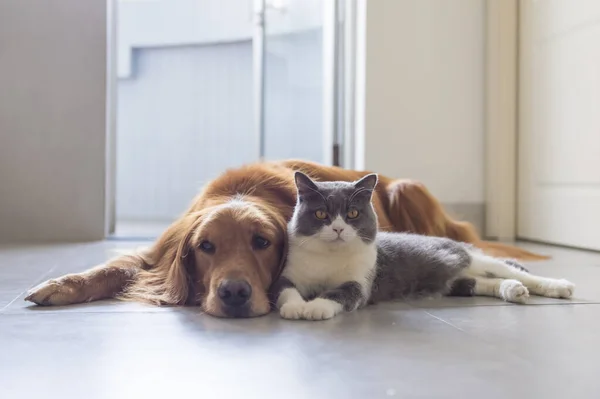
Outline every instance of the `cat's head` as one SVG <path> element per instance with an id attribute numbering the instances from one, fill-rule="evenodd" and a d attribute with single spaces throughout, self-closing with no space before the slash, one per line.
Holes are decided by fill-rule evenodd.
<path id="1" fill-rule="evenodd" d="M 295 177 L 298 199 L 293 218 L 290 223 L 290 230 L 292 235 L 310 237 L 324 243 L 331 243 L 335 245 L 349 244 L 359 240 L 365 243 L 373 243 L 377 230 L 377 219 L 375 211 L 371 202 L 372 194 L 378 179 L 376 174 L 370 174 L 355 182 L 344 182 L 340 181 L 328 182 L 315 182 L 302 172 L 296 172 Z"/>

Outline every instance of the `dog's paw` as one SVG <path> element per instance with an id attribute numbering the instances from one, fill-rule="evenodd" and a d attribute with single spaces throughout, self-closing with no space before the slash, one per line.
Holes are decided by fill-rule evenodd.
<path id="1" fill-rule="evenodd" d="M 501 282 L 500 287 L 500 294 L 503 299 L 509 302 L 521 303 L 525 303 L 529 295 L 528 289 L 520 282 L 516 280 L 508 279 Z"/>
<path id="2" fill-rule="evenodd" d="M 280 309 L 280 316 L 285 319 L 296 320 L 302 318 L 304 307 L 306 303 L 299 301 L 294 301 L 292 302 L 288 302 L 282 305 Z"/>
<path id="3" fill-rule="evenodd" d="M 337 314 L 342 310 L 342 306 L 337 302 L 327 299 L 321 298 L 317 298 L 305 304 L 302 315 L 304 319 L 309 320 L 324 320 L 333 318 Z"/>
<path id="4" fill-rule="evenodd" d="M 557 298 L 563 298 L 568 299 L 572 297 L 575 289 L 575 285 L 569 281 L 564 279 L 550 279 L 542 286 L 541 295 L 548 297 Z"/>
<path id="5" fill-rule="evenodd" d="M 83 293 L 83 284 L 82 277 L 72 275 L 46 281 L 29 290 L 25 299 L 36 304 L 46 306 L 56 306 L 72 304 L 81 302 L 81 297 Z"/>

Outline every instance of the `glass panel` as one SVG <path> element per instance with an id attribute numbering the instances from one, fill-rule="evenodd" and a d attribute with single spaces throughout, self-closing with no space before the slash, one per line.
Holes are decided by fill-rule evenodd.
<path id="1" fill-rule="evenodd" d="M 118 32 L 117 180 L 116 206 L 117 216 L 117 235 L 134 236 L 154 235 L 183 212 L 205 182 L 223 172 L 226 168 L 258 160 L 258 138 L 253 129 L 253 96 L 252 45 L 253 23 L 251 2 L 236 0 L 171 0 L 135 1 L 119 0 Z"/>
<path id="2" fill-rule="evenodd" d="M 324 162 L 323 109 L 323 17 L 324 3 L 320 0 L 272 0 L 267 2 L 265 14 L 265 93 L 264 97 L 265 159 L 301 158 L 320 162 Z"/>

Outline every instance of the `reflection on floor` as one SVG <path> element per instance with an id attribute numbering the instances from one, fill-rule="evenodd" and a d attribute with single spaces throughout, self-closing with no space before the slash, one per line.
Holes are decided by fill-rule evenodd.
<path id="1" fill-rule="evenodd" d="M 111 239 L 124 240 L 130 241 L 135 239 L 139 240 L 141 239 L 145 240 L 157 237 L 169 226 L 170 222 L 168 221 L 143 221 L 121 220 L 117 220 L 114 233 Z"/>
<path id="2" fill-rule="evenodd" d="M 537 274 L 566 278 L 577 284 L 575 299 L 568 301 L 533 297 L 530 305 L 514 305 L 487 298 L 447 298 L 409 303 L 381 304 L 325 322 L 293 322 L 280 320 L 277 315 L 245 320 L 226 320 L 205 316 L 197 308 L 158 308 L 139 304 L 107 301 L 62 308 L 39 308 L 23 301 L 24 291 L 40 281 L 66 273 L 83 270 L 112 256 L 114 250 L 135 246 L 139 243 L 113 241 L 100 243 L 44 246 L 0 247 L 0 398 L 205 398 L 543 398 L 600 398 L 598 359 L 600 354 L 600 254 L 558 248 L 523 245 L 553 255 L 553 260 L 529 265 Z"/>

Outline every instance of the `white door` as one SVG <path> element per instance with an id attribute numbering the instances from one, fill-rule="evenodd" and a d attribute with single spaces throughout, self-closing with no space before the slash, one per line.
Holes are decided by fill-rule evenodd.
<path id="1" fill-rule="evenodd" d="M 521 1 L 520 24 L 519 156 L 518 235 L 522 238 L 589 249 L 600 250 L 600 136 L 600 1 L 594 0 L 565 1 L 561 0 Z"/>

